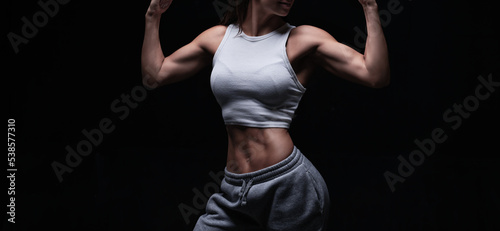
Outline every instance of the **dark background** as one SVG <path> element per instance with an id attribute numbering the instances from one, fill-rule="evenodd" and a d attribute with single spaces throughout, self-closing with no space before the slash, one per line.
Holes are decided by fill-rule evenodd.
<path id="1" fill-rule="evenodd" d="M 194 196 L 197 190 L 202 191 L 213 182 L 209 172 L 218 173 L 224 168 L 227 139 L 219 108 L 209 87 L 210 68 L 186 81 L 147 92 L 144 99 L 126 115 L 111 108 L 111 103 L 141 86 L 140 55 L 144 30 L 144 15 L 150 1 L 71 1 L 60 8 L 27 44 L 21 44 L 16 55 L 6 36 L 9 31 L 21 35 L 22 17 L 30 18 L 41 9 L 37 1 L 18 0 L 3 2 L 7 24 L 2 53 L 6 72 L 3 77 L 7 89 L 8 117 L 16 119 L 16 225 L 3 221 L 4 230 L 191 230 L 202 211 L 185 222 L 178 207 L 182 203 L 193 208 L 204 200 Z M 329 187 L 331 200 L 330 230 L 496 230 L 500 229 L 499 156 L 499 87 L 455 130 L 442 119 L 444 112 L 475 93 L 478 77 L 491 75 L 498 83 L 499 51 L 498 23 L 494 22 L 495 6 L 485 1 L 446 1 L 400 0 L 403 11 L 391 17 L 384 29 L 389 47 L 392 77 L 390 86 L 382 89 L 371 89 L 344 81 L 322 70 L 318 70 L 300 105 L 290 131 L 296 144 L 322 173 Z M 312 24 L 329 32 L 339 41 L 355 48 L 355 27 L 365 28 L 363 12 L 357 1 L 297 0 L 289 17 L 292 25 Z M 219 18 L 211 0 L 176 0 L 161 20 L 161 36 L 164 53 L 169 54 L 190 41 L 202 31 L 216 24 Z M 383 175 L 387 170 L 397 174 L 400 155 L 407 159 L 410 152 L 418 148 L 413 141 L 430 138 L 433 128 L 442 128 L 449 139 L 436 146 L 435 152 L 392 192 Z M 59 181 L 51 165 L 55 161 L 66 164 L 66 145 L 76 149 L 78 143 L 87 139 L 81 131 L 96 129 L 103 118 L 109 118 L 115 128 L 75 167 Z M 378 0 L 379 10 L 386 10 L 389 0 Z"/>

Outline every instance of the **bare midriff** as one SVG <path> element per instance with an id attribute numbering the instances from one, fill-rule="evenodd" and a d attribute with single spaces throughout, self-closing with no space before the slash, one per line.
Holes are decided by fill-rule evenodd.
<path id="1" fill-rule="evenodd" d="M 258 128 L 232 125 L 228 125 L 226 128 L 228 135 L 228 145 L 227 170 L 230 172 L 239 174 L 252 172 L 274 165 L 287 158 L 292 153 L 294 145 L 287 129 L 283 128 Z"/>

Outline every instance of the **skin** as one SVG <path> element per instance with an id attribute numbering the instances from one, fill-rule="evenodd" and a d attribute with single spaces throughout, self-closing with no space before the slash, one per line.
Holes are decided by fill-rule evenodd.
<path id="1" fill-rule="evenodd" d="M 337 76 L 359 84 L 374 88 L 380 88 L 388 85 L 390 80 L 390 72 L 386 42 L 380 22 L 376 0 L 358 0 L 363 7 L 367 26 L 367 38 L 364 55 L 339 42 L 327 32 L 317 27 L 307 25 L 299 26 L 291 31 L 286 48 L 289 60 L 300 82 L 304 85 L 312 75 L 315 68 L 322 67 Z M 146 15 L 145 33 L 142 54 L 142 62 L 143 82 L 146 87 L 154 88 L 183 80 L 192 76 L 205 67 L 211 65 L 213 56 L 222 40 L 226 30 L 226 26 L 218 25 L 204 31 L 191 42 L 166 57 L 163 53 L 159 38 L 159 26 L 161 16 L 169 7 L 173 0 L 152 0 Z M 236 173 L 246 173 L 255 171 L 275 164 L 286 158 L 292 151 L 294 145 L 287 129 L 281 128 L 258 128 L 238 126 L 226 126 L 228 137 L 228 146 L 227 167 L 229 171 Z M 251 0 L 248 9 L 247 16 L 242 24 L 243 32 L 250 36 L 258 36 L 266 34 L 280 27 L 285 23 L 282 18 L 288 14 L 295 0 Z"/>

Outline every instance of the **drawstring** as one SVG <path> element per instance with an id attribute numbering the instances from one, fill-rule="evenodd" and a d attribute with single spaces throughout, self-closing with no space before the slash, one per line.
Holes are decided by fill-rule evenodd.
<path id="1" fill-rule="evenodd" d="M 240 198 L 240 205 L 242 206 L 246 205 L 247 201 L 246 199 L 248 192 L 251 187 L 253 183 L 253 179 L 251 179 L 247 181 L 243 180 L 243 182 L 242 187 L 239 194 Z"/>

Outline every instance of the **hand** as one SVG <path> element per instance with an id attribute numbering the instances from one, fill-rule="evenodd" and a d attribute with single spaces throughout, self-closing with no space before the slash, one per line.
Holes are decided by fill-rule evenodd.
<path id="1" fill-rule="evenodd" d="M 372 7 L 377 6 L 376 0 L 358 0 L 363 7 Z"/>
<path id="2" fill-rule="evenodd" d="M 155 15 L 160 15 L 164 13 L 170 6 L 173 0 L 152 0 L 149 7 L 148 12 L 148 14 Z"/>

